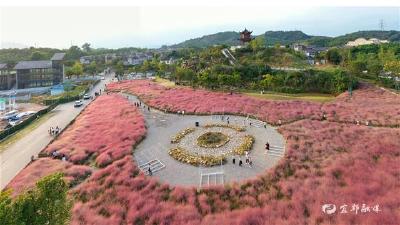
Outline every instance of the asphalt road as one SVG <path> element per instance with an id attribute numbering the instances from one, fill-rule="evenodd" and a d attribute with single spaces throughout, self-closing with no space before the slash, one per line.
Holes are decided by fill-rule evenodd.
<path id="1" fill-rule="evenodd" d="M 84 105 L 78 108 L 74 108 L 74 102 L 62 104 L 58 106 L 50 112 L 52 116 L 41 124 L 34 130 L 11 145 L 6 149 L 0 153 L 0 190 L 4 189 L 9 182 L 30 162 L 32 155 L 36 156 L 40 152 L 46 147 L 53 138 L 48 133 L 49 128 L 58 126 L 63 129 L 88 105 L 91 100 L 84 100 Z M 105 80 L 101 80 L 88 94 L 94 95 L 94 93 L 100 89 L 104 90 L 104 85 L 112 80 L 111 75 L 108 75 Z"/>

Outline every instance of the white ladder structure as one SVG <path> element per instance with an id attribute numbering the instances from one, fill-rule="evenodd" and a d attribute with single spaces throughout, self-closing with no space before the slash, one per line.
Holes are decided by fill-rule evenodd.
<path id="1" fill-rule="evenodd" d="M 153 174 L 156 172 L 161 170 L 161 169 L 165 168 L 165 166 L 161 161 L 157 159 L 152 159 L 154 160 L 150 160 L 150 161 L 143 164 L 139 165 L 139 169 L 143 171 L 142 172 L 146 175 L 149 175 L 149 170 L 148 172 L 149 166 Z"/>
<path id="2" fill-rule="evenodd" d="M 284 154 L 284 147 L 278 146 L 273 146 L 271 145 L 269 150 L 267 152 L 268 155 L 278 157 L 282 157 Z"/>
<path id="3" fill-rule="evenodd" d="M 221 169 L 216 170 L 212 168 L 200 168 L 200 179 L 199 188 L 206 187 L 213 185 L 219 185 L 224 184 L 224 172 L 222 168 L 222 164 L 221 162 L 221 167 L 218 167 Z"/>

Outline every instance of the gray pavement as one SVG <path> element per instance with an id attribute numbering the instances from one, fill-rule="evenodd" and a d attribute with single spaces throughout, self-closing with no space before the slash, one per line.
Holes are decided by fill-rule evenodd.
<path id="1" fill-rule="evenodd" d="M 232 157 L 228 157 L 228 163 L 224 165 L 205 168 L 192 166 L 178 161 L 169 156 L 168 152 L 171 147 L 176 146 L 170 143 L 171 137 L 183 129 L 190 127 L 195 127 L 195 122 L 200 122 L 200 126 L 209 123 L 225 123 L 221 120 L 221 116 L 204 116 L 168 114 L 151 108 L 150 112 L 142 106 L 141 110 L 144 112 L 147 128 L 147 137 L 134 149 L 134 158 L 139 166 L 157 158 L 165 167 L 153 173 L 153 176 L 158 177 L 160 181 L 173 185 L 188 186 L 205 186 L 215 184 L 219 184 L 245 180 L 263 173 L 267 169 L 273 167 L 284 156 L 285 141 L 282 135 L 278 133 L 274 127 L 268 125 L 264 129 L 264 123 L 260 121 L 249 119 L 245 122 L 246 132 L 254 136 L 255 140 L 253 148 L 250 152 L 250 156 L 253 162 L 252 168 L 244 163 L 245 157 L 241 157 L 243 161 L 243 166 L 239 167 L 237 163 L 239 157 L 236 157 L 236 164 L 232 164 Z M 238 116 L 229 116 L 230 124 L 243 125 L 247 118 Z M 266 153 L 265 148 L 265 144 L 268 140 L 271 146 L 271 151 Z M 135 96 L 124 94 L 133 102 L 138 101 Z M 248 125 L 251 121 L 252 125 Z"/>
<path id="2" fill-rule="evenodd" d="M 0 153 L 0 190 L 2 190 L 30 161 L 32 155 L 37 156 L 40 151 L 41 151 L 49 144 L 53 137 L 48 134 L 48 128 L 57 126 L 63 129 L 88 105 L 91 100 L 84 100 L 84 105 L 78 108 L 74 108 L 74 102 L 62 104 L 58 106 L 50 112 L 51 116 L 50 118 L 41 124 L 34 130 L 11 145 L 6 149 Z M 88 94 L 94 95 L 94 93 L 100 89 L 104 90 L 104 85 L 112 80 L 111 75 L 108 75 L 105 80 L 101 80 Z"/>

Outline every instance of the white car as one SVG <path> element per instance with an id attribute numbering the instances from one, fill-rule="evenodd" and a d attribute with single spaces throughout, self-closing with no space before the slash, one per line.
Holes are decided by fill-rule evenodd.
<path id="1" fill-rule="evenodd" d="M 13 110 L 11 111 L 10 111 L 4 114 L 1 118 L 5 120 L 9 120 L 8 119 L 13 117 L 17 115 L 18 115 L 18 110 Z"/>
<path id="2" fill-rule="evenodd" d="M 90 99 L 90 95 L 86 94 L 83 96 L 84 101 L 85 100 L 86 100 Z"/>
<path id="3" fill-rule="evenodd" d="M 26 116 L 37 113 L 34 111 L 24 111 L 26 112 L 22 112 L 16 115 L 15 117 L 19 119 Z"/>
<path id="4" fill-rule="evenodd" d="M 83 101 L 81 100 L 77 100 L 76 102 L 75 100 L 74 107 L 79 107 L 83 105 Z"/>

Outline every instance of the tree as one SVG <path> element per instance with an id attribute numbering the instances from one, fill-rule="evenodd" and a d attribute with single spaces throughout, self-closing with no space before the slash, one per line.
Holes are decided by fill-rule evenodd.
<path id="1" fill-rule="evenodd" d="M 77 46 L 72 46 L 67 50 L 66 54 L 66 58 L 69 59 L 76 60 L 80 58 L 80 57 L 84 55 L 83 54 L 82 50 Z"/>
<path id="2" fill-rule="evenodd" d="M 269 74 L 267 74 L 263 76 L 263 80 L 261 80 L 261 86 L 264 88 L 269 89 L 273 88 L 274 84 L 273 82 L 274 80 L 274 76 Z"/>
<path id="3" fill-rule="evenodd" d="M 359 60 L 355 60 L 357 61 L 350 61 L 349 65 L 348 68 L 349 66 L 349 71 L 350 73 L 355 75 L 359 75 L 364 71 L 365 71 L 367 67 L 365 66 L 367 66 L 365 61 Z"/>
<path id="4" fill-rule="evenodd" d="M 87 66 L 86 67 L 86 72 L 93 75 L 94 76 L 96 74 L 97 70 L 97 65 L 95 61 L 93 61 Z"/>
<path id="5" fill-rule="evenodd" d="M 116 75 L 123 75 L 124 73 L 124 66 L 122 61 L 118 61 L 115 67 Z"/>
<path id="6" fill-rule="evenodd" d="M 255 52 L 265 47 L 265 36 L 263 35 L 261 36 L 259 36 L 255 38 L 255 39 L 250 42 L 250 45 L 254 52 Z"/>
<path id="7" fill-rule="evenodd" d="M 82 45 L 82 49 L 87 53 L 89 53 L 91 50 L 90 44 L 89 43 L 85 43 Z"/>
<path id="8" fill-rule="evenodd" d="M 46 55 L 39 51 L 34 51 L 31 56 L 31 58 L 30 56 L 31 60 L 45 60 L 47 58 Z"/>
<path id="9" fill-rule="evenodd" d="M 331 63 L 337 65 L 341 62 L 342 58 L 340 54 L 338 49 L 334 48 L 330 49 L 326 52 L 326 60 L 327 60 Z"/>
<path id="10" fill-rule="evenodd" d="M 392 60 L 394 61 L 389 61 L 385 63 L 384 68 L 385 71 L 391 74 L 395 82 L 396 89 L 398 89 L 399 88 L 398 81 L 400 78 L 400 61 L 398 60 Z"/>
<path id="11" fill-rule="evenodd" d="M 75 62 L 71 69 L 73 74 L 74 75 L 79 76 L 83 74 L 83 67 L 81 63 L 77 62 Z"/>
<path id="12" fill-rule="evenodd" d="M 43 178 L 37 182 L 36 187 L 20 195 L 13 201 L 10 197 L 10 191 L 0 193 L 0 221 L 4 224 L 39 225 L 49 224 L 49 225 L 53 224 L 62 225 L 67 224 L 70 217 L 71 201 L 67 199 L 68 186 L 61 173 L 57 173 Z"/>

